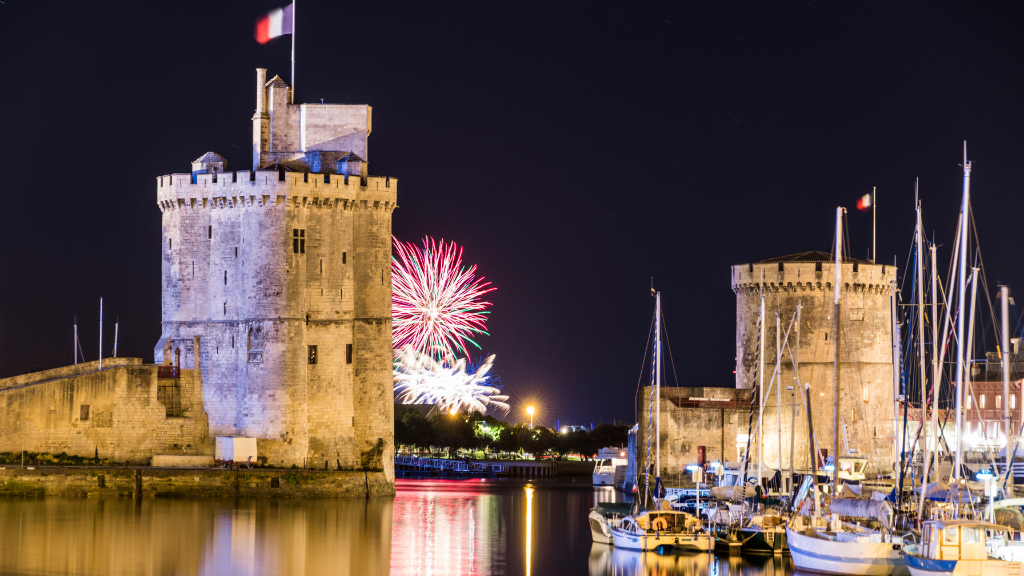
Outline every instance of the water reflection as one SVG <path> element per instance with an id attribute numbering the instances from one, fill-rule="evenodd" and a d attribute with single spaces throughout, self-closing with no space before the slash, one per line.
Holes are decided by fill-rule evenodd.
<path id="1" fill-rule="evenodd" d="M 632 552 L 592 542 L 587 514 L 596 501 L 621 501 L 625 496 L 608 488 L 595 488 L 583 479 L 527 482 L 522 480 L 399 481 L 396 498 L 321 500 L 232 500 L 152 499 L 137 503 L 127 499 L 0 499 L 0 574 L 73 574 L 278 575 L 443 576 L 447 575 L 614 576 L 791 576 L 792 570 L 789 558 L 733 558 L 699 554 L 665 554 Z"/>
<path id="2" fill-rule="evenodd" d="M 0 498 L 0 573 L 37 574 L 96 574 L 305 575 L 332 574 L 386 575 L 389 571 L 392 499 L 299 501 L 167 500 L 146 500 L 139 506 L 129 499 L 68 499 L 20 500 Z"/>
<path id="3" fill-rule="evenodd" d="M 525 490 L 527 499 L 526 508 L 526 576 L 531 576 L 532 530 L 532 503 L 534 490 L 531 486 L 527 486 Z"/>
<path id="4" fill-rule="evenodd" d="M 492 493 L 489 485 L 479 480 L 457 481 L 423 481 L 401 482 L 394 504 L 393 529 L 396 544 L 391 551 L 391 573 L 409 576 L 427 576 L 451 574 L 483 575 L 495 573 L 503 567 L 507 548 L 507 527 L 503 524 L 513 505 L 511 495 L 503 493 L 511 488 L 501 486 L 498 494 Z"/>
<path id="5" fill-rule="evenodd" d="M 593 544 L 589 560 L 589 576 L 658 576 L 677 575 L 684 576 L 789 576 L 794 574 L 791 560 L 787 557 L 764 557 L 716 556 L 709 554 L 673 553 L 661 554 L 654 552 L 643 552 L 618 549 L 606 544 Z"/>

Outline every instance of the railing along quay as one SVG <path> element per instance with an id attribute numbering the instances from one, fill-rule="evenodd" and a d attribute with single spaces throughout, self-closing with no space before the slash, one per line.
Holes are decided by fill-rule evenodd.
<path id="1" fill-rule="evenodd" d="M 555 476 L 555 470 L 553 462 L 532 462 L 526 461 L 504 462 L 480 462 L 476 461 L 396 455 L 394 459 L 396 470 L 401 468 L 422 471 L 448 471 L 460 473 L 524 476 Z"/>

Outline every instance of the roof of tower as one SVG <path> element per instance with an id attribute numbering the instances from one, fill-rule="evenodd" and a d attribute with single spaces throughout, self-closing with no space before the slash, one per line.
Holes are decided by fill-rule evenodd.
<path id="1" fill-rule="evenodd" d="M 270 86 L 276 84 L 287 86 L 287 83 L 282 79 L 281 79 L 279 75 L 275 75 L 272 79 L 266 82 L 266 86 Z"/>
<path id="2" fill-rule="evenodd" d="M 766 259 L 756 263 L 763 264 L 792 262 L 797 263 L 801 262 L 810 263 L 815 263 L 819 262 L 826 263 L 833 262 L 835 258 L 831 253 L 819 251 L 809 251 L 789 255 Z M 844 257 L 843 262 L 847 263 L 872 264 L 868 261 L 849 257 Z"/>
<path id="3" fill-rule="evenodd" d="M 345 156 L 339 159 L 339 161 L 363 161 L 363 159 L 357 155 L 352 152 L 348 152 Z"/>
<path id="4" fill-rule="evenodd" d="M 194 163 L 226 162 L 226 159 L 222 156 L 212 151 L 206 153 L 194 161 Z"/>

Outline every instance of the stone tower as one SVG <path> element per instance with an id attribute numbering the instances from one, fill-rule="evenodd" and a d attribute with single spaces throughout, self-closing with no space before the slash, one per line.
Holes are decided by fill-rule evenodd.
<path id="1" fill-rule="evenodd" d="M 372 127 L 369 105 L 292 104 L 288 85 L 278 77 L 266 82 L 265 70 L 258 69 L 253 130 L 253 170 L 228 172 L 225 158 L 211 152 L 193 162 L 191 173 L 170 174 L 157 178 L 157 197 L 162 216 L 162 336 L 155 348 L 156 362 L 200 368 L 209 436 L 238 435 L 258 438 L 258 452 L 274 465 L 384 470 L 393 482 L 393 402 L 391 372 L 391 217 L 396 205 L 397 179 L 366 175 L 367 139 Z"/>
<path id="2" fill-rule="evenodd" d="M 736 388 L 749 389 L 755 384 L 760 290 L 764 289 L 766 314 L 765 386 L 766 390 L 776 363 L 776 311 L 780 313 L 781 341 L 796 309 L 797 302 L 801 302 L 799 364 L 801 380 L 810 384 L 815 431 L 819 446 L 831 454 L 834 433 L 839 432 L 840 456 L 849 448 L 852 454 L 869 458 L 868 471 L 885 472 L 893 468 L 894 414 L 890 293 L 897 272 L 894 267 L 847 258 L 842 265 L 843 290 L 840 311 L 840 422 L 833 423 L 833 304 L 834 260 L 829 253 L 807 252 L 732 267 L 732 287 L 737 299 L 736 328 Z M 782 467 L 789 467 L 791 404 L 800 402 L 799 392 L 794 396 L 786 387 L 801 390 L 794 380 L 788 349 L 783 349 L 781 370 L 782 400 Z M 774 388 L 765 398 L 764 431 L 764 463 L 775 469 L 780 464 L 778 434 L 780 410 Z M 806 413 L 800 406 L 795 423 L 794 459 L 798 470 L 808 467 L 809 454 Z M 795 350 L 795 333 L 791 333 L 789 346 Z"/>

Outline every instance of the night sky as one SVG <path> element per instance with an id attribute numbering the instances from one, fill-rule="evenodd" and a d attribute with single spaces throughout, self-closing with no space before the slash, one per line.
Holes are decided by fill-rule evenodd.
<path id="1" fill-rule="evenodd" d="M 961 195 L 963 139 L 973 162 L 972 195 L 988 282 L 1024 286 L 1019 256 L 1024 174 L 1024 32 L 1015 5 L 846 2 L 684 2 L 652 3 L 439 1 L 398 3 L 301 0 L 297 10 L 297 102 L 367 103 L 374 107 L 369 173 L 399 178 L 399 209 L 394 214 L 394 234 L 405 241 L 428 235 L 465 245 L 465 258 L 498 287 L 482 351 L 497 354 L 496 369 L 519 419 L 524 401 L 536 402 L 542 424 L 632 420 L 653 309 L 651 276 L 661 293 L 677 380 L 669 367 L 669 385 L 734 386 L 735 297 L 730 288 L 729 266 L 802 251 L 831 249 L 835 206 L 848 206 L 852 257 L 866 258 L 871 245 L 871 218 L 853 207 L 859 197 L 878 186 L 878 259 L 904 265 L 913 236 L 914 179 L 919 176 L 926 228 L 936 236 L 942 270 L 947 268 Z M 77 314 L 86 359 L 97 358 L 98 299 L 105 297 L 105 352 L 110 353 L 115 318 L 120 318 L 120 354 L 151 360 L 160 331 L 160 214 L 155 201 L 157 175 L 189 171 L 191 161 L 210 149 L 227 157 L 230 169 L 249 169 L 255 67 L 288 78 L 290 36 L 261 47 L 252 39 L 255 19 L 285 1 L 104 3 L 4 0 L 0 7 L 0 156 L 0 377 L 71 363 L 72 317 Z"/>

